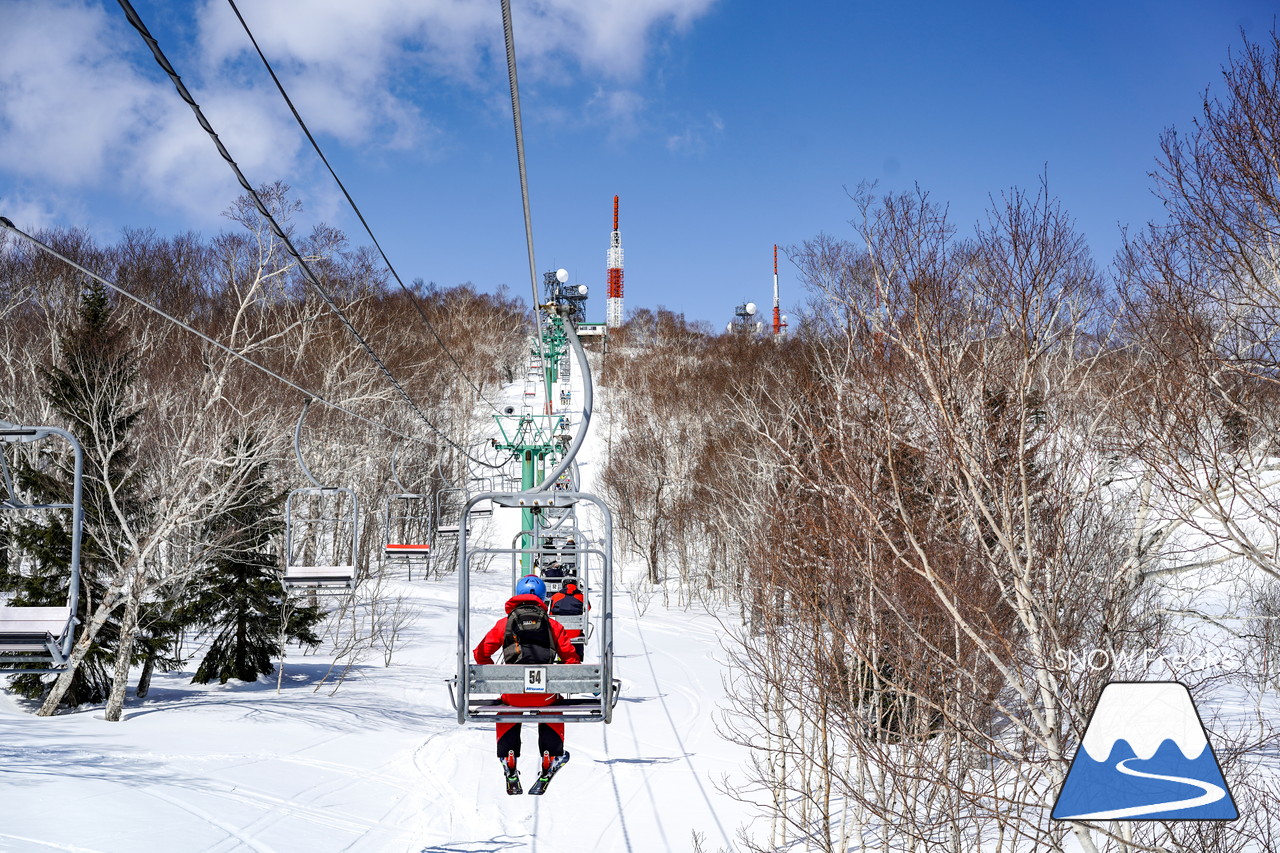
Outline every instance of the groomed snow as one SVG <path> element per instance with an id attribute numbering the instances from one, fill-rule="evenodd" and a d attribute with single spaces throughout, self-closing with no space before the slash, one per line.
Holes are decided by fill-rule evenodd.
<path id="1" fill-rule="evenodd" d="M 395 579 L 387 592 L 404 596 L 411 615 L 390 668 L 375 654 L 354 670 L 333 696 L 330 683 L 315 691 L 331 660 L 290 649 L 282 692 L 276 694 L 274 677 L 252 684 L 190 685 L 190 673 L 157 674 L 146 700 L 128 699 L 124 721 L 106 723 L 100 707 L 42 719 L 8 693 L 0 694 L 0 779 L 4 792 L 0 851 L 75 851 L 79 853 L 182 853 L 374 851 L 597 853 L 693 850 L 696 831 L 707 851 L 736 848 L 736 832 L 751 810 L 717 788 L 722 777 L 740 775 L 746 753 L 717 735 L 717 708 L 724 702 L 719 624 L 705 613 L 666 610 L 658 598 L 639 609 L 623 575 L 615 593 L 615 673 L 624 687 L 611 724 L 570 724 L 565 740 L 572 759 L 544 797 L 506 796 L 491 726 L 459 726 L 444 684 L 456 668 L 457 587 L 454 575 L 437 581 Z M 475 626 L 492 624 L 510 592 L 510 572 L 496 567 L 472 580 Z M 526 729 L 523 781 L 530 784 L 537 736 Z M 599 442 L 596 428 L 584 449 L 584 488 L 591 488 L 591 452 Z M 486 540 L 511 541 L 500 512 L 494 516 Z"/>
<path id="2" fill-rule="evenodd" d="M 456 586 L 452 579 L 396 583 L 416 614 L 389 669 L 377 658 L 358 668 L 332 697 L 328 686 L 312 692 L 330 661 L 291 653 L 279 696 L 272 678 L 255 684 L 189 685 L 189 674 L 158 675 L 147 700 L 130 699 L 123 722 L 106 723 L 100 708 L 40 719 L 6 694 L 0 702 L 0 776 L 5 790 L 0 850 L 114 853 L 205 851 L 522 851 L 690 851 L 693 830 L 705 835 L 708 850 L 730 846 L 748 810 L 716 789 L 721 775 L 738 773 L 743 754 L 717 736 L 714 712 L 722 701 L 717 624 L 709 615 L 666 610 L 655 600 L 641 617 L 628 591 L 616 595 L 615 645 L 623 692 L 612 723 L 570 725 L 566 737 L 572 759 L 543 798 L 505 795 L 490 727 L 458 726 L 443 683 L 455 668 Z M 496 570 L 480 577 L 473 592 L 495 616 L 506 594 L 505 573 Z M 530 782 L 535 739 L 525 732 L 525 784 Z"/>

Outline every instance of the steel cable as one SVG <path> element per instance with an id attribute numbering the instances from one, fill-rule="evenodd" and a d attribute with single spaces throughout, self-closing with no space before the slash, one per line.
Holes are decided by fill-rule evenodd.
<path id="1" fill-rule="evenodd" d="M 182 100 L 191 108 L 201 126 L 213 141 L 216 148 L 276 237 L 298 264 L 303 276 L 320 295 L 330 309 L 340 320 L 404 400 L 425 424 L 448 444 L 457 449 L 474 462 L 485 467 L 493 467 L 471 456 L 465 449 L 432 423 L 391 372 L 383 360 L 360 334 L 325 290 L 314 273 L 295 247 L 236 163 L 197 103 L 130 2 L 126 0 L 117 0 L 129 22 L 145 41 L 158 64 L 169 77 Z"/>
<path id="2" fill-rule="evenodd" d="M 406 286 L 383 249 L 354 199 L 336 173 L 303 119 L 233 0 L 228 0 L 229 4 L 297 123 L 348 202 L 394 279 L 411 301 L 429 331 L 443 351 L 453 363 L 464 380 L 475 390 L 478 397 L 498 414 L 498 409 L 484 394 L 480 387 L 466 374 L 465 370 L 437 332 L 415 294 Z"/>

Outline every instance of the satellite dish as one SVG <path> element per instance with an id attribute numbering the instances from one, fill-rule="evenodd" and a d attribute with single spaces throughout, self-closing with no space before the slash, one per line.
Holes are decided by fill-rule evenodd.
<path id="1" fill-rule="evenodd" d="M 752 302 L 748 302 L 745 306 L 745 310 L 748 315 L 753 316 L 757 313 L 757 308 L 756 304 Z"/>
<path id="2" fill-rule="evenodd" d="M 561 268 L 556 271 L 556 280 L 562 284 L 566 283 L 569 278 L 569 272 L 565 269 Z"/>
<path id="3" fill-rule="evenodd" d="M 577 289 L 578 289 L 578 293 L 582 296 L 586 296 L 588 293 L 588 286 L 584 285 L 579 285 Z"/>
<path id="4" fill-rule="evenodd" d="M 726 324 L 725 332 L 731 332 L 733 329 L 733 324 L 734 323 L 730 322 Z"/>

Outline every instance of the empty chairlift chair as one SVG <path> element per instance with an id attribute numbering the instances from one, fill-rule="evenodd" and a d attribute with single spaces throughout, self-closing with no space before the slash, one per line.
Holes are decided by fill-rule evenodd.
<path id="1" fill-rule="evenodd" d="M 407 492 L 388 496 L 384 513 L 385 544 L 383 553 L 386 563 L 401 565 L 407 569 L 410 581 L 415 567 L 420 568 L 425 575 L 429 567 L 433 519 L 431 496 Z"/>
<path id="2" fill-rule="evenodd" d="M 76 611 L 81 577 L 80 566 L 80 549 L 83 531 L 82 485 L 83 477 L 83 451 L 77 439 L 67 431 L 54 427 L 32 427 L 15 425 L 0 421 L 0 442 L 8 444 L 36 442 L 56 435 L 70 442 L 74 452 L 73 494 L 71 503 L 27 503 L 18 496 L 5 456 L 0 452 L 0 487 L 5 491 L 0 497 L 0 512 L 34 512 L 60 510 L 70 510 L 70 560 L 66 602 L 50 606 L 32 606 L 0 602 L 0 672 L 56 672 L 66 667 L 75 639 Z"/>
<path id="3" fill-rule="evenodd" d="M 470 533 L 470 525 L 463 512 L 467 497 L 465 489 L 457 487 L 441 488 L 436 494 L 436 524 L 432 541 L 432 558 L 435 563 L 434 567 L 439 575 L 449 568 L 456 559 L 462 544 Z"/>
<path id="4" fill-rule="evenodd" d="M 489 493 L 494 491 L 493 481 L 493 477 L 472 477 L 469 482 L 474 485 L 478 493 Z M 492 503 L 485 503 L 476 506 L 471 510 L 471 518 L 487 518 L 492 517 L 493 513 Z"/>
<path id="5" fill-rule="evenodd" d="M 285 588 L 302 589 L 318 593 L 342 594 L 354 588 L 357 580 L 357 560 L 359 552 L 358 500 L 353 489 L 342 487 L 310 487 L 291 490 L 286 500 L 285 518 L 286 559 L 282 580 Z"/>
<path id="6" fill-rule="evenodd" d="M 357 564 L 359 552 L 359 509 L 357 496 L 351 488 L 322 486 L 304 462 L 301 446 L 303 424 L 312 399 L 307 399 L 295 427 L 294 440 L 295 455 L 302 472 L 313 486 L 291 490 L 285 501 L 285 561 L 281 582 L 286 589 L 301 589 L 316 594 L 344 594 L 355 588 L 357 580 Z"/>

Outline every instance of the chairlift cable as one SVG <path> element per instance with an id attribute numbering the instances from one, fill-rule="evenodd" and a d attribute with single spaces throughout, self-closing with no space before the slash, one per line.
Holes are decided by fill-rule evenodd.
<path id="1" fill-rule="evenodd" d="M 399 286 L 410 299 L 423 322 L 442 350 L 453 363 L 462 377 L 476 392 L 478 396 L 497 414 L 498 408 L 486 397 L 481 389 L 467 374 L 461 364 L 442 339 L 429 319 L 418 298 L 404 283 L 379 242 L 353 197 L 338 176 L 303 119 L 243 17 L 234 0 L 227 0 L 297 123 L 346 199 L 380 255 L 384 263 Z"/>
<path id="2" fill-rule="evenodd" d="M 533 315 L 534 331 L 538 344 L 540 362 L 544 365 L 543 381 L 546 397 L 549 404 L 551 391 L 547 378 L 548 374 L 545 368 L 545 347 L 541 333 L 542 323 L 538 313 L 539 301 L 529 194 L 522 126 L 513 29 L 509 0 L 501 0 L 505 44 L 518 167 L 521 190 L 532 296 L 531 310 Z"/>
<path id="3" fill-rule="evenodd" d="M 408 435 L 385 423 L 371 419 L 303 387 L 189 325 L 74 261 L 39 239 L 21 230 L 5 217 L 0 217 L 0 227 L 7 229 L 53 257 L 62 261 L 79 272 L 116 292 L 148 310 L 298 392 L 327 406 L 372 426 L 377 427 L 401 438 L 420 443 L 435 445 L 420 438 Z"/>
<path id="4" fill-rule="evenodd" d="M 129 0 L 117 0 L 129 22 L 145 41 L 158 64 L 169 77 L 182 100 L 193 110 L 198 122 L 210 137 L 218 151 L 269 226 L 272 232 L 298 264 L 303 276 L 321 296 L 329 308 L 340 320 L 404 400 L 425 424 L 447 443 L 458 449 L 479 465 L 486 464 L 471 456 L 450 437 L 434 425 L 394 376 L 380 356 L 360 334 L 322 286 L 318 278 L 294 246 L 231 155 L 172 65 L 132 5 Z"/>

